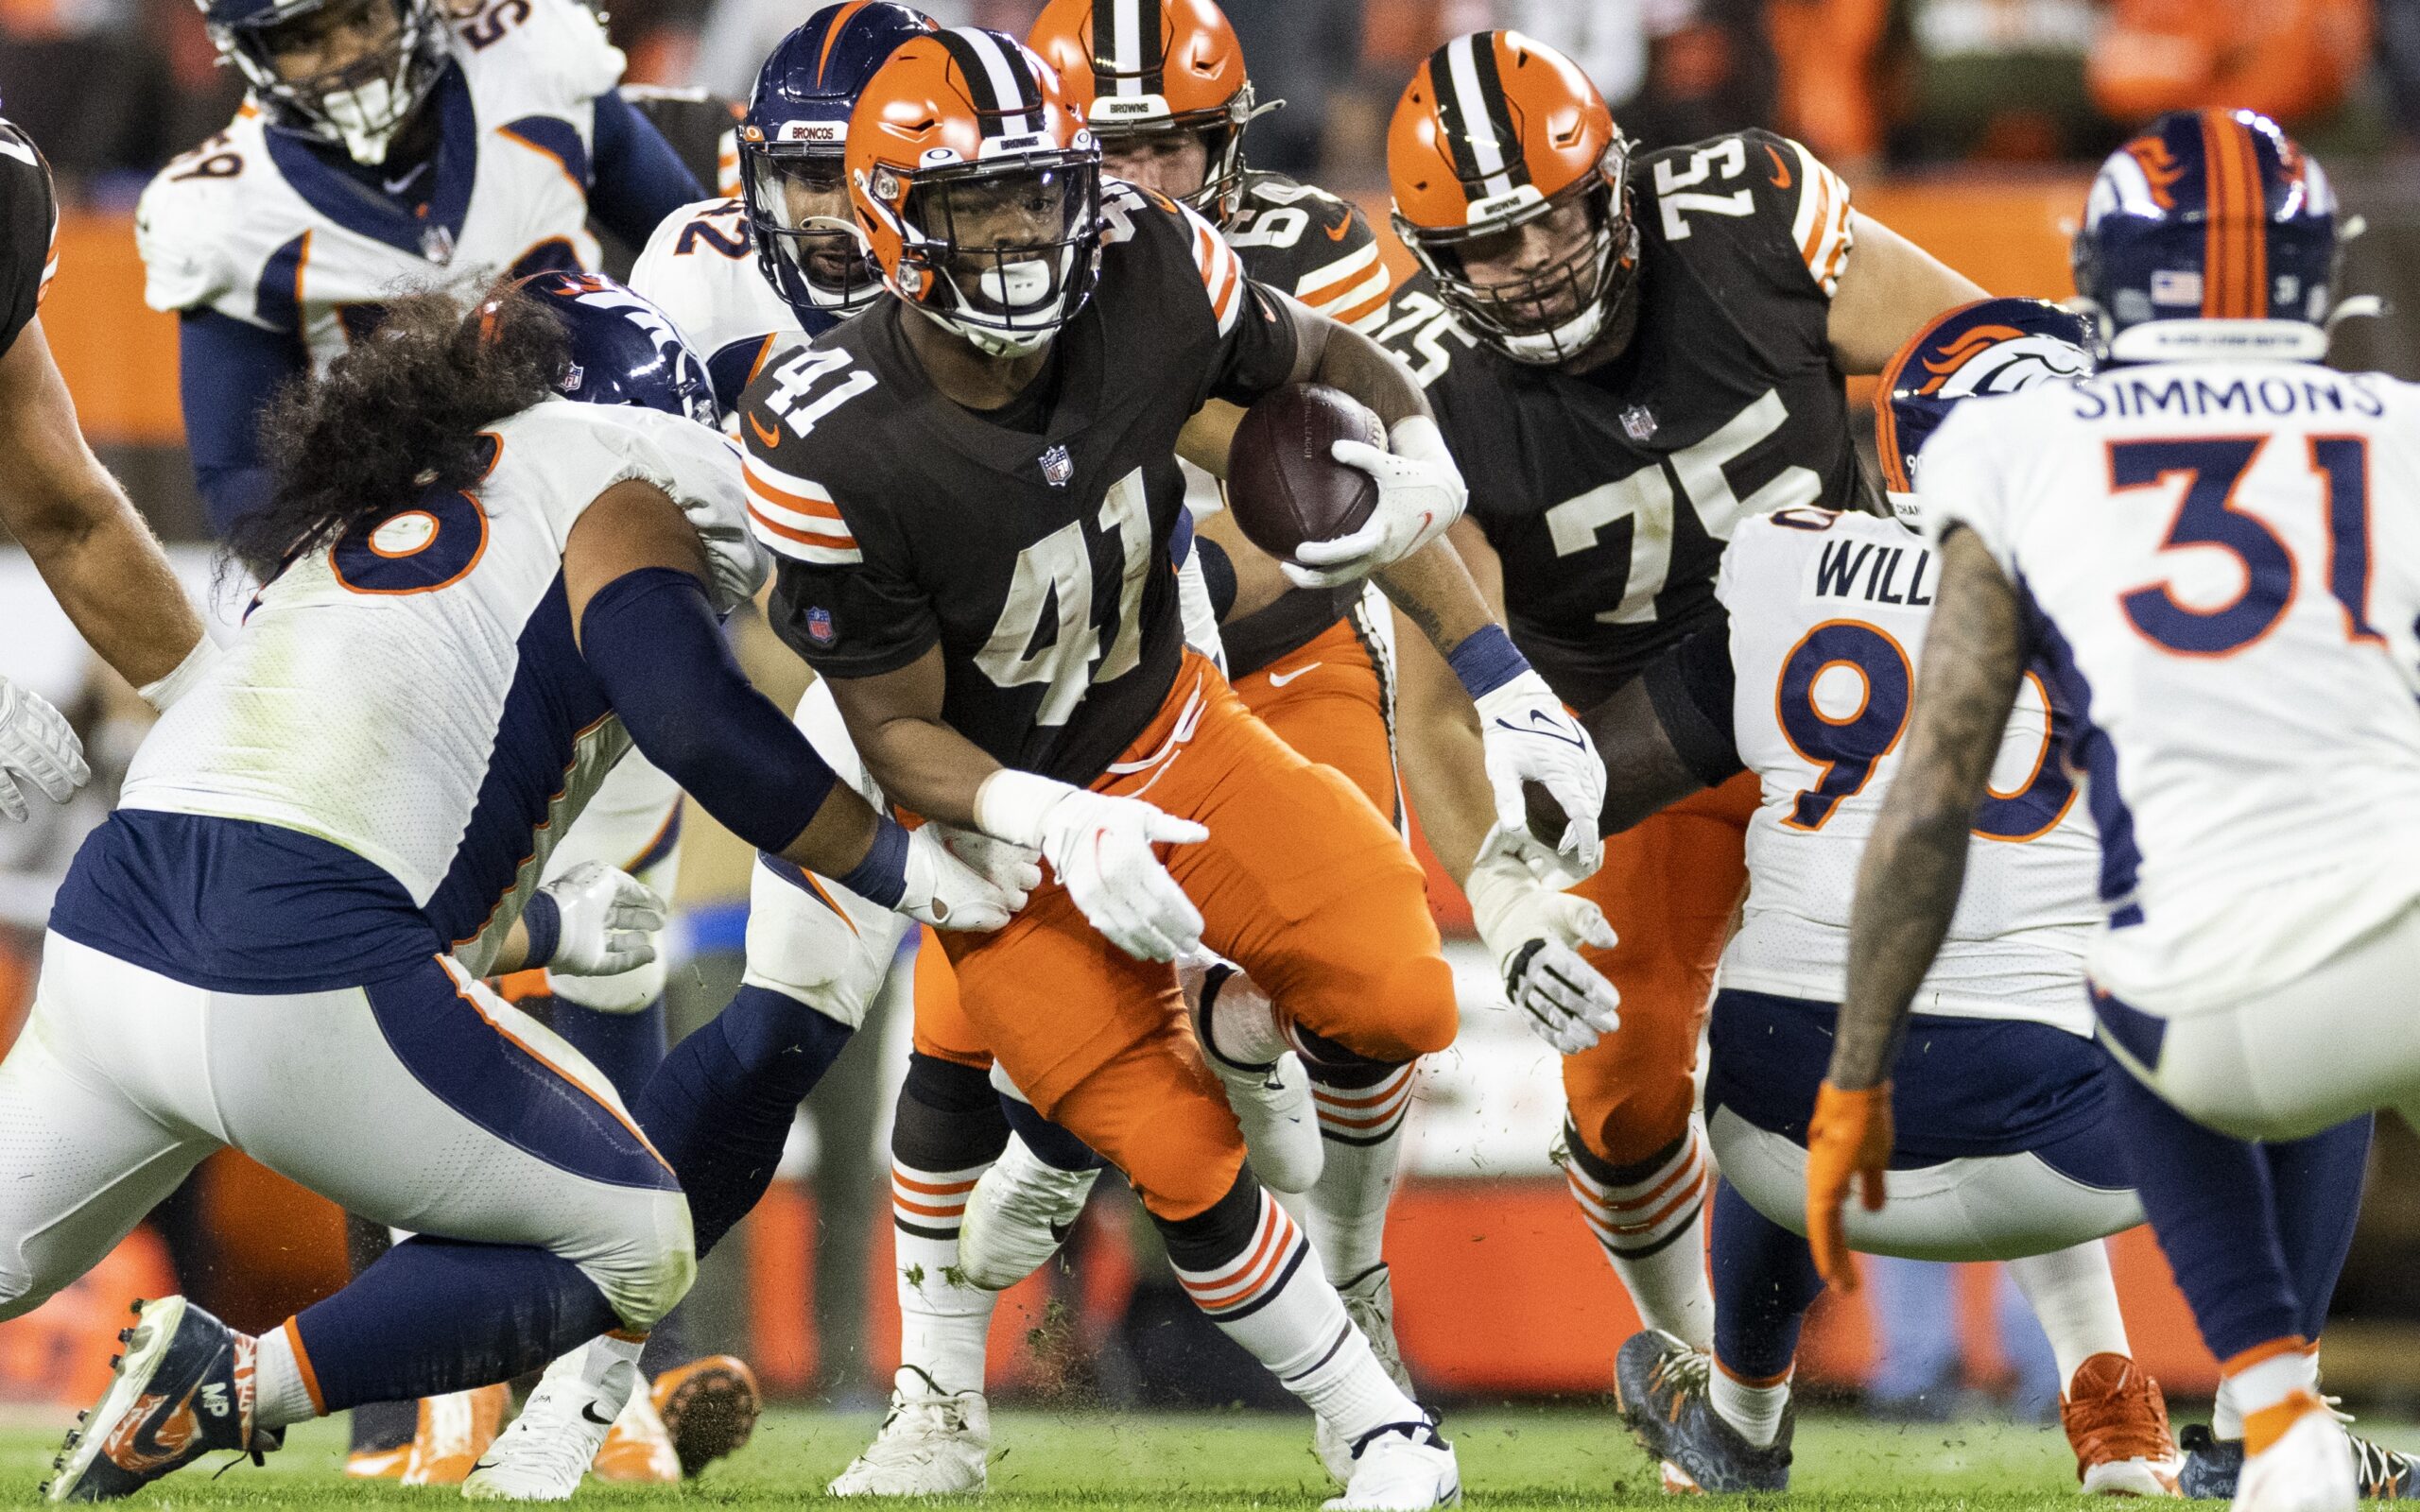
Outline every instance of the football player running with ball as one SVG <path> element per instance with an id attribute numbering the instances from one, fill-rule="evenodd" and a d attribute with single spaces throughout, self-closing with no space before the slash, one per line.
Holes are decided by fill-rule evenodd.
<path id="1" fill-rule="evenodd" d="M 1741 519 L 1790 506 L 1863 508 L 1841 375 L 1876 372 L 1929 318 L 1983 292 L 1852 206 L 1841 180 L 1795 142 L 1756 130 L 1635 156 L 1590 82 L 1568 60 L 1516 32 L 1486 30 L 1451 41 L 1425 61 L 1399 101 L 1388 143 L 1396 227 L 1423 267 L 1400 291 L 1381 337 L 1414 369 L 1457 456 L 1486 461 L 1450 539 L 1554 694 L 1574 709 L 1598 706 L 1664 650 L 1717 617 L 1714 577 L 1721 547 Z M 1745 773 L 1608 839 L 1601 868 L 1574 893 L 1601 906 L 1621 942 L 1582 954 L 1619 989 L 1620 1027 L 1600 1039 L 1585 1024 L 1539 1024 L 1565 1058 L 1567 1176 L 1582 1214 L 1648 1323 L 1703 1350 L 1712 1343 L 1713 1308 L 1702 1261 L 1704 1160 L 1692 1126 L 1692 1066 L 1715 966 L 1745 885 L 1743 838 L 1758 790 Z M 1438 857 L 1459 875 L 1478 863 L 1469 891 L 1481 936 L 1500 961 L 1517 966 L 1540 905 L 1520 867 L 1430 796 L 1443 764 L 1471 760 L 1472 730 L 1438 659 L 1404 647 L 1403 745 L 1406 783 Z"/>
<path id="2" fill-rule="evenodd" d="M 1962 405 L 1924 447 L 1916 491 L 1941 565 L 1940 608 L 1917 674 L 1917 711 L 1859 871 L 1839 1036 L 1812 1118 L 1807 1201 L 1810 1225 L 1834 1225 L 1854 1182 L 1866 1208 L 1888 1213 L 1894 1195 L 1892 1071 L 1911 999 L 1959 907 L 1969 852 L 1962 841 L 2028 668 L 2040 661 L 2077 721 L 2084 793 L 2100 835 L 2101 925 L 2087 961 L 2100 1038 L 2121 1068 L 2109 1095 L 2143 1204 L 2221 1374 L 2220 1407 L 2241 1444 L 2233 1504 L 2242 1512 L 2349 1512 L 2359 1498 L 2408 1492 L 2410 1462 L 2352 1440 L 2317 1391 L 2316 1336 L 2360 1201 L 2360 1152 L 2373 1109 L 2420 1106 L 2420 1046 L 2412 1013 L 2420 942 L 2420 540 L 2412 526 L 2420 475 L 2411 441 L 2420 391 L 2392 379 L 2323 368 L 2340 242 L 2328 177 L 2273 121 L 2247 110 L 2163 115 L 2102 164 L 2075 243 L 2076 285 L 2099 316 L 2107 356 L 2097 377 Z"/>
<path id="3" fill-rule="evenodd" d="M 780 558 L 774 618 L 786 640 L 825 677 L 867 771 L 892 803 L 1043 853 L 1056 875 L 1010 927 L 950 948 L 967 1018 L 1025 1097 L 1127 1174 L 1161 1229 L 1181 1280 L 1204 1311 L 1324 1418 L 1356 1453 L 1344 1506 L 1429 1506 L 1460 1495 L 1454 1459 L 1427 1416 L 1387 1377 L 1288 1216 L 1246 1169 L 1238 1125 L 1186 1022 L 1171 959 L 1204 942 L 1254 975 L 1302 1049 L 1398 1064 L 1451 1042 L 1457 1005 L 1416 868 L 1389 822 L 1344 777 L 1305 761 L 1269 732 L 1180 634 L 1169 541 L 1183 508 L 1177 453 L 1223 472 L 1225 427 L 1192 420 L 1216 396 L 1245 402 L 1290 382 L 1329 381 L 1378 413 L 1399 450 L 1364 456 L 1381 495 L 1366 529 L 1302 555 L 1330 572 L 1377 576 L 1455 650 L 1483 697 L 1530 676 L 1438 535 L 1460 509 L 1461 484 L 1409 377 L 1370 341 L 1253 282 L 1209 225 L 1176 202 L 1100 180 L 1098 152 L 1047 65 L 1009 37 L 967 27 L 909 41 L 861 94 L 847 135 L 851 197 L 894 297 L 759 376 L 743 403 L 752 522 Z M 1538 780 L 1593 820 L 1602 776 L 1573 787 L 1563 744 L 1508 730 L 1490 745 L 1508 783 Z M 1523 713 L 1587 744 L 1561 710 L 1520 705 Z"/>

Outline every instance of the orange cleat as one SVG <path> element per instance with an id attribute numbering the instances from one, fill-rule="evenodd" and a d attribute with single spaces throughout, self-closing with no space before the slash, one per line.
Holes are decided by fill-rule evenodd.
<path id="1" fill-rule="evenodd" d="M 419 1424 L 400 1478 L 405 1485 L 460 1485 L 501 1432 L 510 1403 L 510 1387 L 499 1383 L 423 1400 L 419 1405 Z"/>
<path id="2" fill-rule="evenodd" d="M 682 1468 L 671 1438 L 647 1390 L 635 1390 L 615 1418 L 593 1459 L 592 1471 L 600 1480 L 629 1484 L 675 1484 L 682 1478 Z"/>
<path id="3" fill-rule="evenodd" d="M 409 1444 L 391 1448 L 359 1450 L 349 1452 L 342 1473 L 347 1479 L 400 1481 L 404 1476 L 411 1452 Z"/>
<path id="4" fill-rule="evenodd" d="M 2077 1369 L 2061 1402 L 2061 1422 L 2077 1455 L 2079 1476 L 2084 1495 L 2177 1496 L 2181 1456 L 2169 1431 L 2164 1398 L 2156 1382 L 2125 1356 L 2105 1352 L 2088 1357 Z"/>
<path id="5" fill-rule="evenodd" d="M 723 1354 L 703 1357 L 661 1374 L 652 1384 L 652 1400 L 678 1455 L 682 1475 L 697 1476 L 710 1461 L 734 1453 L 748 1443 L 763 1405 L 758 1384 L 748 1364 L 735 1356 Z"/>

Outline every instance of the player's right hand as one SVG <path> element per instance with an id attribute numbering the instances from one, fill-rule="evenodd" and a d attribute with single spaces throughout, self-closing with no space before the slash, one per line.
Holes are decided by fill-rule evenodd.
<path id="1" fill-rule="evenodd" d="M 1029 772 L 1006 767 L 986 777 L 974 802 L 981 829 L 994 837 L 1042 851 L 1080 913 L 1115 945 L 1139 959 L 1168 961 L 1199 946 L 1202 919 L 1151 849 L 1156 845 L 1198 843 L 1208 838 L 1208 830 L 1141 800 L 1093 792 Z"/>
<path id="2" fill-rule="evenodd" d="M 1806 1236 L 1819 1273 L 1828 1284 L 1853 1294 L 1859 1283 L 1845 1238 L 1842 1212 L 1853 1179 L 1863 1206 L 1869 1211 L 1879 1211 L 1885 1203 L 1885 1174 L 1894 1142 L 1891 1082 L 1846 1091 L 1827 1079 L 1820 1087 L 1807 1132 Z"/>
<path id="3" fill-rule="evenodd" d="M 1477 927 L 1504 978 L 1508 999 L 1538 1038 L 1564 1056 L 1586 1050 L 1619 1026 L 1619 995 L 1614 985 L 1579 954 L 1580 946 L 1612 949 L 1618 937 L 1597 904 L 1540 883 L 1500 829 L 1490 833 L 1465 885 Z"/>
<path id="4" fill-rule="evenodd" d="M 64 716 L 43 698 L 0 677 L 0 815 L 23 822 L 29 813 L 23 786 L 29 782 L 52 802 L 64 802 L 92 777 L 78 739 Z"/>
<path id="5" fill-rule="evenodd" d="M 566 976 L 612 976 L 650 964 L 657 955 L 656 936 L 668 915 L 666 901 L 638 880 L 600 861 L 591 861 L 573 868 L 538 889 L 552 903 L 557 917 L 557 943 L 544 961 L 529 962 Z"/>
<path id="6" fill-rule="evenodd" d="M 938 929 L 982 933 L 1001 928 L 1028 902 L 1031 890 L 1040 885 L 1041 869 L 1030 858 L 1033 852 L 976 833 L 929 823 L 909 833 L 904 890 L 896 910 Z"/>
<path id="7" fill-rule="evenodd" d="M 1416 553 L 1441 537 L 1464 512 L 1469 490 L 1433 421 L 1422 415 L 1398 421 L 1390 435 L 1391 450 L 1383 451 L 1357 440 L 1337 440 L 1330 449 L 1334 460 L 1369 474 L 1377 485 L 1378 500 L 1369 519 L 1356 531 L 1330 541 L 1306 541 L 1296 549 L 1295 560 L 1281 564 L 1286 576 L 1299 588 L 1328 589 L 1355 583 Z"/>

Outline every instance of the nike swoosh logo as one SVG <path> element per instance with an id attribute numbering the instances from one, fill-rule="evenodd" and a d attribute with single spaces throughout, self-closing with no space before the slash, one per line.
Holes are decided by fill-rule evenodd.
<path id="1" fill-rule="evenodd" d="M 1530 726 L 1526 729 L 1499 717 L 1495 722 L 1498 727 L 1518 733 L 1535 733 L 1571 745 L 1578 748 L 1586 749 L 1585 740 L 1563 732 L 1553 725 L 1550 717 L 1540 711 L 1530 710 Z"/>
<path id="2" fill-rule="evenodd" d="M 1270 673 L 1268 679 L 1272 688 L 1281 688 L 1323 663 L 1319 662 L 1315 662 L 1285 674 Z"/>
<path id="3" fill-rule="evenodd" d="M 473 1468 L 473 1473 L 497 1468 L 497 1463 L 482 1459 L 475 1462 Z"/>
<path id="4" fill-rule="evenodd" d="M 1771 180 L 1776 189 L 1788 190 L 1794 180 L 1783 157 L 1774 146 L 1767 143 L 1764 146 L 1774 166 Z"/>
<path id="5" fill-rule="evenodd" d="M 769 430 L 759 421 L 753 413 L 748 413 L 746 417 L 747 422 L 758 440 L 769 448 L 778 447 L 779 436 L 777 431 Z"/>
<path id="6" fill-rule="evenodd" d="M 1325 233 L 1330 240 L 1340 243 L 1350 232 L 1353 222 L 1352 212 L 1348 209 L 1347 213 L 1336 226 L 1325 229 Z"/>
<path id="7" fill-rule="evenodd" d="M 614 1420 L 610 1418 L 596 1416 L 595 1401 L 583 1401 L 580 1408 L 580 1416 L 584 1420 L 596 1425 L 611 1427 Z"/>

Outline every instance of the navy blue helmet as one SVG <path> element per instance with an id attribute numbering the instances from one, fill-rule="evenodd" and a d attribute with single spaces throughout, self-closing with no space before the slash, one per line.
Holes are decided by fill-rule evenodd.
<path id="1" fill-rule="evenodd" d="M 222 58 L 235 66 L 271 124 L 340 146 L 361 164 L 382 163 L 392 140 L 432 90 L 452 58 L 452 33 L 437 0 L 197 0 L 208 33 Z M 277 57 L 336 31 L 373 32 L 386 38 L 352 62 L 288 79 L 277 66 Z"/>
<path id="2" fill-rule="evenodd" d="M 556 270 L 522 279 L 512 287 L 550 308 L 569 335 L 571 362 L 558 391 L 566 398 L 584 403 L 636 405 L 683 416 L 719 430 L 721 418 L 705 365 L 660 308 L 625 286 L 600 276 Z"/>
<path id="3" fill-rule="evenodd" d="M 899 45 L 936 27 L 929 16 L 893 0 L 850 0 L 820 9 L 776 45 L 762 66 L 738 133 L 743 188 L 752 230 L 763 275 L 812 330 L 870 303 L 883 291 L 851 212 L 844 165 L 847 125 L 860 91 Z"/>
<path id="4" fill-rule="evenodd" d="M 2250 110 L 2208 110 L 2163 114 L 2105 161 L 2096 180 L 2071 252 L 2077 288 L 2097 308 L 2107 356 L 2123 361 L 2221 355 L 2313 360 L 2324 355 L 2338 249 L 2337 205 L 2325 173 L 2272 119 Z"/>
<path id="5" fill-rule="evenodd" d="M 1897 352 L 1880 375 L 1876 414 L 1877 453 L 1890 503 L 1902 521 L 1913 521 L 1916 457 L 1925 442 L 1958 402 L 1974 396 L 2015 392 L 2044 381 L 2062 381 L 2088 375 L 2095 369 L 2088 321 L 2045 300 L 1998 298 L 1967 302 L 1937 317 Z"/>

